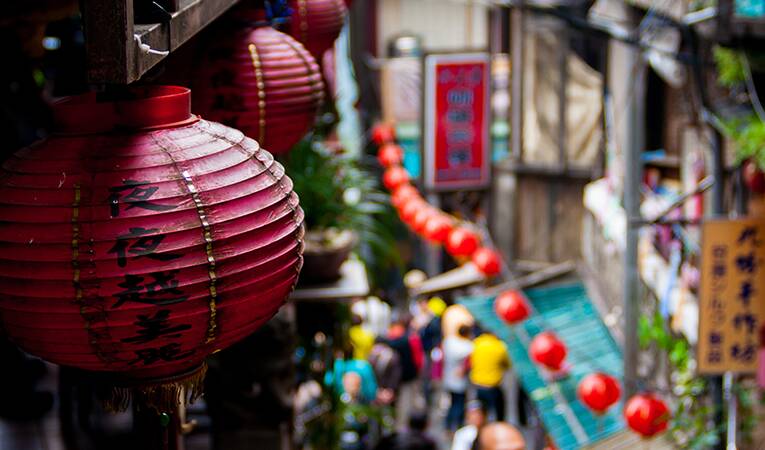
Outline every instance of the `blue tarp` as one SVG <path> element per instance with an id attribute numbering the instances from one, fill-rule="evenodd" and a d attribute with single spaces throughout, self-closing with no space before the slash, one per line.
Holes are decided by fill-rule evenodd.
<path id="1" fill-rule="evenodd" d="M 577 399 L 576 388 L 579 381 L 587 375 L 597 371 L 610 374 L 621 380 L 623 365 L 621 352 L 588 297 L 583 285 L 578 283 L 524 291 L 536 312 L 522 324 L 512 327 L 508 326 L 497 317 L 493 308 L 494 297 L 485 296 L 462 298 L 459 302 L 466 306 L 482 327 L 490 330 L 505 341 L 516 373 L 523 388 L 535 404 L 547 431 L 557 447 L 562 450 L 577 449 L 597 442 L 624 429 L 625 425 L 621 414 L 623 403 L 616 404 L 603 417 L 597 418 Z M 528 341 L 541 331 L 554 331 L 565 344 L 568 350 L 566 362 L 569 366 L 569 377 L 553 382 L 552 389 L 545 380 L 543 371 L 530 360 L 528 353 Z"/>

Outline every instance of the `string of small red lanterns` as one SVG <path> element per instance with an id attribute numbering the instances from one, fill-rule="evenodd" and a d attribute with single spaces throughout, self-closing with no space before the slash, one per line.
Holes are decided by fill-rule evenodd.
<path id="1" fill-rule="evenodd" d="M 499 275 L 502 267 L 500 255 L 494 250 L 481 245 L 481 241 L 477 233 L 473 231 L 469 225 L 460 223 L 456 218 L 429 204 L 412 184 L 408 172 L 401 166 L 403 159 L 403 150 L 395 142 L 395 131 L 389 124 L 377 124 L 372 131 L 372 140 L 379 146 L 378 161 L 385 169 L 382 180 L 384 185 L 391 193 L 391 203 L 397 209 L 400 219 L 417 234 L 435 244 L 444 246 L 448 253 L 458 259 L 470 259 L 480 272 L 489 277 Z"/>
<path id="2" fill-rule="evenodd" d="M 496 251 L 481 245 L 479 236 L 467 226 L 462 225 L 450 215 L 428 204 L 410 182 L 410 177 L 402 165 L 403 151 L 395 142 L 395 130 L 388 124 L 377 124 L 372 131 L 372 141 L 379 146 L 378 162 L 386 169 L 383 176 L 383 184 L 391 193 L 391 202 L 398 212 L 402 221 L 418 234 L 431 242 L 444 245 L 447 252 L 455 258 L 470 258 L 482 273 L 491 276 L 499 274 L 501 270 L 501 260 Z M 635 432 L 645 438 L 651 438 L 665 431 L 671 416 L 665 402 L 650 392 L 632 396 L 623 411 L 627 425 Z M 581 402 L 597 416 L 604 414 L 621 399 L 621 386 L 616 378 L 605 373 L 595 372 L 584 377 L 577 386 L 577 394 Z M 543 331 L 534 337 L 529 345 L 530 359 L 552 372 L 560 372 L 564 370 L 567 349 L 564 343 L 551 331 Z M 509 290 L 498 295 L 494 304 L 496 314 L 509 325 L 519 325 L 532 314 L 532 308 L 522 292 L 517 290 Z"/>

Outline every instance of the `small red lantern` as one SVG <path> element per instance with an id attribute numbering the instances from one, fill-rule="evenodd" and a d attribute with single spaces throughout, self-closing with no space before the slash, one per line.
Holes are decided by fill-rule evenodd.
<path id="1" fill-rule="evenodd" d="M 0 180 L 0 326 L 19 347 L 48 361 L 89 371 L 108 372 L 143 383 L 175 376 L 170 386 L 160 385 L 145 392 L 166 393 L 164 407 L 175 398 L 168 392 L 179 392 L 179 384 L 191 389 L 201 382 L 199 375 L 182 375 L 203 364 L 205 357 L 246 337 L 275 314 L 292 290 L 302 263 L 303 215 L 284 168 L 255 142 L 237 130 L 191 115 L 189 89 L 171 86 L 132 87 L 123 100 L 99 101 L 94 93 L 66 99 L 53 106 L 56 128 L 51 138 L 18 152 L 4 163 Z"/>
<path id="2" fill-rule="evenodd" d="M 565 359 L 567 353 L 565 345 L 560 341 L 554 333 L 547 331 L 535 336 L 530 345 L 531 358 L 538 363 L 553 371 L 560 370 Z"/>
<path id="3" fill-rule="evenodd" d="M 436 243 L 442 243 L 446 241 L 453 227 L 452 220 L 444 214 L 435 214 L 428 218 L 423 230 L 423 235 L 429 240 Z"/>
<path id="4" fill-rule="evenodd" d="M 754 161 L 750 159 L 745 162 L 742 168 L 744 181 L 751 192 L 760 194 L 765 193 L 765 173 L 757 165 Z"/>
<path id="5" fill-rule="evenodd" d="M 393 142 L 395 138 L 395 129 L 391 125 L 384 123 L 379 123 L 373 127 L 372 132 L 372 141 L 379 146 L 380 146 L 386 143 Z"/>
<path id="6" fill-rule="evenodd" d="M 427 222 L 432 217 L 436 214 L 435 210 L 429 206 L 425 206 L 417 211 L 414 216 L 412 222 L 412 229 L 417 233 L 423 233 Z"/>
<path id="7" fill-rule="evenodd" d="M 446 242 L 446 248 L 447 252 L 454 256 L 469 256 L 477 249 L 479 242 L 477 235 L 473 232 L 463 227 L 459 227 L 451 231 Z"/>
<path id="8" fill-rule="evenodd" d="M 400 166 L 393 166 L 385 170 L 383 177 L 383 184 L 389 191 L 393 191 L 397 188 L 409 182 L 409 175 L 405 169 Z"/>
<path id="9" fill-rule="evenodd" d="M 419 192 L 415 187 L 410 184 L 403 184 L 398 187 L 391 195 L 391 202 L 394 207 L 398 209 L 407 201 L 412 198 L 419 197 Z"/>
<path id="10" fill-rule="evenodd" d="M 513 325 L 525 320 L 530 314 L 531 309 L 522 293 L 515 290 L 502 292 L 496 299 L 494 305 L 496 314 L 507 323 Z"/>
<path id="11" fill-rule="evenodd" d="M 472 261 L 476 266 L 480 272 L 487 276 L 495 276 L 501 272 L 501 257 L 495 250 L 484 247 L 480 247 L 472 255 Z"/>
<path id="12" fill-rule="evenodd" d="M 401 164 L 403 160 L 403 151 L 399 145 L 392 143 L 386 143 L 381 146 L 378 152 L 378 160 L 381 166 L 388 167 Z"/>
<path id="13" fill-rule="evenodd" d="M 631 429 L 645 438 L 650 438 L 665 431 L 668 427 L 668 423 L 671 416 L 668 408 L 664 401 L 650 393 L 644 393 L 633 396 L 627 403 L 624 410 L 624 416 L 628 425 Z"/>
<path id="14" fill-rule="evenodd" d="M 207 118 L 241 130 L 248 136 L 257 140 L 265 149 L 275 154 L 287 152 L 300 140 L 313 125 L 324 95 L 324 88 L 319 67 L 309 52 L 293 38 L 268 26 L 253 29 L 247 29 L 232 33 L 227 29 L 210 42 L 194 76 L 194 109 Z M 256 10 L 255 14 L 265 14 Z"/>
<path id="15" fill-rule="evenodd" d="M 288 27 L 288 32 L 305 46 L 308 51 L 319 61 L 325 51 L 333 46 L 343 27 L 347 13 L 347 8 L 343 0 L 290 0 L 289 5 L 292 11 L 291 20 Z"/>
<path id="16" fill-rule="evenodd" d="M 578 385 L 577 390 L 577 394 L 582 403 L 597 414 L 603 414 L 612 406 L 617 403 L 621 395 L 621 389 L 618 381 L 612 376 L 602 373 L 592 373 L 583 378 Z"/>
<path id="17" fill-rule="evenodd" d="M 416 214 L 425 206 L 425 202 L 421 198 L 417 197 L 415 198 L 411 198 L 408 202 L 404 203 L 400 211 L 400 217 L 403 222 L 409 225 L 413 223 Z"/>

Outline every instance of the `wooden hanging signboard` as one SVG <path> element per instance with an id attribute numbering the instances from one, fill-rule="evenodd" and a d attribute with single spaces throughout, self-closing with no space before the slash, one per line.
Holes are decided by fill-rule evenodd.
<path id="1" fill-rule="evenodd" d="M 761 219 L 743 219 L 739 220 L 717 220 L 704 222 L 702 230 L 701 282 L 699 302 L 699 334 L 697 350 L 698 371 L 702 374 L 720 374 L 725 372 L 744 373 L 754 373 L 757 368 L 759 350 L 761 346 L 760 337 L 764 330 L 765 321 L 765 222 Z"/>

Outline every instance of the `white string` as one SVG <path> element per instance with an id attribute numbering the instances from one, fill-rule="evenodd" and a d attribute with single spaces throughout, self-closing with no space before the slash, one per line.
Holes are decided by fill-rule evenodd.
<path id="1" fill-rule="evenodd" d="M 170 51 L 165 51 L 157 50 L 152 48 L 147 44 L 143 43 L 140 35 L 134 33 L 134 39 L 139 48 L 142 53 L 148 54 L 152 54 L 156 55 L 165 56 L 169 55 Z"/>

